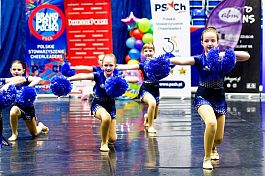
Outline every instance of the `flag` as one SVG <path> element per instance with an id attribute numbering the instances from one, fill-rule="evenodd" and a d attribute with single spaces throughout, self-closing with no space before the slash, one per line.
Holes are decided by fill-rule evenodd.
<path id="1" fill-rule="evenodd" d="M 213 26 L 217 29 L 217 31 L 219 34 L 219 47 L 220 51 L 222 51 L 228 48 L 233 48 L 237 45 L 241 32 L 243 20 L 244 8 L 246 1 L 247 0 L 223 0 L 212 10 L 206 22 L 206 27 Z"/>

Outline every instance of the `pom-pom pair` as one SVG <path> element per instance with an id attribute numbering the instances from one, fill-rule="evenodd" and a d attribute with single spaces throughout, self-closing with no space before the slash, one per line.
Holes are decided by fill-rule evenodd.
<path id="1" fill-rule="evenodd" d="M 16 92 L 16 87 L 13 85 L 9 85 L 7 89 L 6 90 L 4 89 L 0 90 L 0 109 L 3 109 L 13 104 L 16 98 L 17 90 Z"/>
<path id="2" fill-rule="evenodd" d="M 152 60 L 147 61 L 146 65 L 144 66 L 144 70 L 148 78 L 153 81 L 157 81 L 162 79 L 168 76 L 170 72 L 170 62 L 169 58 L 174 57 L 174 55 L 170 53 L 165 53 L 167 54 L 160 55 L 159 57 L 151 59 Z"/>
<path id="3" fill-rule="evenodd" d="M 65 76 L 61 75 L 58 75 L 54 76 L 51 80 L 50 84 L 50 88 L 53 94 L 59 97 L 61 96 L 65 96 L 70 93 L 72 89 L 70 81 L 68 80 L 67 79 Z"/>
<path id="4" fill-rule="evenodd" d="M 227 49 L 225 50 L 225 54 L 223 58 L 220 58 L 219 55 L 219 49 L 217 48 L 212 48 L 208 53 L 206 61 L 207 61 L 207 65 L 210 69 L 211 72 L 218 73 L 227 73 L 229 72 L 235 67 L 236 63 L 236 57 L 234 51 L 231 49 Z"/>
<path id="5" fill-rule="evenodd" d="M 18 90 L 16 101 L 20 106 L 27 107 L 32 107 L 36 99 L 37 95 L 36 91 L 34 87 L 24 86 L 26 87 L 22 87 L 22 88 L 19 92 Z"/>
<path id="6" fill-rule="evenodd" d="M 70 66 L 68 62 L 64 62 L 66 63 L 62 66 L 61 71 L 64 76 L 69 77 L 75 75 L 76 72 L 75 69 L 70 69 Z"/>
<path id="7" fill-rule="evenodd" d="M 113 97 L 113 98 L 118 97 L 124 94 L 128 88 L 128 84 L 125 79 L 122 78 L 118 76 L 114 76 L 112 77 L 111 77 L 107 79 L 106 78 L 105 84 L 106 94 L 107 92 L 108 96 Z"/>

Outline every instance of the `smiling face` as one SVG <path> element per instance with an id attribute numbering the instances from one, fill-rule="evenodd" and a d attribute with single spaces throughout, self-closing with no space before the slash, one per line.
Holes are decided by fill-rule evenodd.
<path id="1" fill-rule="evenodd" d="M 210 49 L 214 48 L 218 46 L 217 34 L 214 32 L 208 31 L 210 32 L 205 32 L 203 36 L 202 43 L 202 45 L 204 49 L 205 53 L 207 53 L 211 50 Z"/>
<path id="2" fill-rule="evenodd" d="M 18 62 L 13 62 L 12 67 L 11 65 L 10 71 L 13 77 L 18 76 L 22 76 L 24 74 L 25 70 L 23 67 L 22 63 Z"/>
<path id="3" fill-rule="evenodd" d="M 112 74 L 116 66 L 116 57 L 112 54 L 106 54 L 103 59 L 102 64 L 102 68 L 104 71 L 106 77 L 110 77 Z"/>
<path id="4" fill-rule="evenodd" d="M 150 59 L 153 58 L 155 52 L 154 49 L 154 45 L 152 43 L 148 43 L 144 45 L 142 50 L 141 53 L 146 59 Z"/>

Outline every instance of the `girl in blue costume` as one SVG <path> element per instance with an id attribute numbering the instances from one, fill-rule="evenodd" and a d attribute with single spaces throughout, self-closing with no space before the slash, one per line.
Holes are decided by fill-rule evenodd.
<path id="1" fill-rule="evenodd" d="M 71 66 L 71 69 L 80 70 L 84 70 L 90 73 L 91 72 L 95 72 L 102 71 L 102 61 L 104 57 L 104 54 L 100 54 L 99 56 L 98 54 L 98 66 L 87 66 L 83 65 L 75 66 Z M 88 89 L 88 87 L 85 87 L 83 88 L 82 93 L 81 100 L 84 100 L 89 99 L 89 102 L 91 102 L 93 98 L 94 94 L 95 93 L 91 94 L 90 94 L 85 90 L 84 89 Z M 122 75 L 122 72 L 120 70 L 116 69 L 114 69 L 114 74 L 118 74 Z M 94 86 L 93 90 L 93 92 L 95 88 Z"/>
<path id="2" fill-rule="evenodd" d="M 193 65 L 197 66 L 200 78 L 199 85 L 196 94 L 195 93 L 194 105 L 199 114 L 205 123 L 204 142 L 204 154 L 203 169 L 213 169 L 212 165 L 211 160 L 219 160 L 219 155 L 217 151 L 217 146 L 222 142 L 224 134 L 225 116 L 227 109 L 225 98 L 224 85 L 224 73 L 219 73 L 211 72 L 207 66 L 207 62 L 206 58 L 209 51 L 214 48 L 218 47 L 218 41 L 219 37 L 215 27 L 208 27 L 202 32 L 201 43 L 204 49 L 204 53 L 200 55 L 192 57 L 175 57 L 170 59 L 172 64 L 179 65 Z M 241 51 L 235 51 L 236 61 L 244 61 L 249 60 L 250 56 L 247 52 Z M 219 57 L 224 56 L 224 52 L 220 52 Z"/>
<path id="3" fill-rule="evenodd" d="M 12 136 L 8 138 L 9 141 L 13 141 L 17 140 L 18 134 L 18 119 L 21 118 L 23 119 L 29 131 L 33 137 L 34 137 L 41 133 L 47 133 L 49 130 L 47 126 L 46 126 L 41 122 L 37 123 L 36 115 L 35 114 L 35 110 L 34 106 L 30 107 L 23 107 L 17 103 L 16 102 L 12 108 L 11 107 L 10 114 L 10 124 L 12 132 Z M 10 71 L 13 77 L 18 77 L 22 76 L 25 72 L 25 67 L 23 63 L 19 60 L 16 60 L 12 62 L 12 67 L 11 65 Z M 27 76 L 29 77 L 25 77 L 25 81 L 23 84 L 16 86 L 17 90 L 17 91 L 21 91 L 22 87 L 27 86 L 34 86 L 40 83 L 42 79 L 39 77 Z"/>
<path id="4" fill-rule="evenodd" d="M 23 77 L 13 77 L 11 78 L 0 78 L 0 90 L 5 90 L 10 86 L 8 85 L 14 84 L 12 85 L 17 85 L 21 84 L 25 82 L 25 78 Z M 0 137 L 1 141 L 0 139 L 1 144 L 7 146 L 9 145 L 6 139 L 3 137 L 2 132 L 3 128 L 2 119 L 2 109 L 0 109 L 0 135 L 1 135 Z"/>
<path id="5" fill-rule="evenodd" d="M 158 113 L 159 101 L 160 92 L 159 91 L 159 83 L 160 82 L 156 81 L 149 80 L 144 70 L 144 67 L 150 59 L 152 59 L 155 53 L 155 49 L 153 44 L 151 43 L 145 43 L 143 47 L 141 52 L 142 54 L 146 59 L 145 61 L 138 64 L 122 65 L 118 65 L 118 67 L 116 68 L 123 69 L 139 69 L 142 71 L 143 75 L 144 81 L 140 88 L 139 93 L 139 97 L 141 101 L 148 105 L 147 113 L 144 116 L 144 124 L 147 129 L 148 133 L 156 133 L 156 129 L 154 128 L 153 123 L 154 119 L 156 119 Z"/>
<path id="6" fill-rule="evenodd" d="M 107 94 L 104 86 L 106 79 L 115 76 L 119 76 L 119 72 L 116 69 L 116 59 L 115 55 L 111 54 L 105 54 L 102 63 L 102 71 L 100 70 L 96 72 L 90 73 L 80 73 L 68 78 L 68 80 L 72 81 L 81 80 L 94 80 L 96 84 L 94 90 L 95 96 L 91 104 L 91 110 L 93 114 L 97 119 L 101 120 L 101 136 L 102 140 L 101 144 L 100 151 L 106 152 L 110 151 L 109 150 L 108 144 L 115 142 L 117 138 L 116 131 L 116 114 L 115 99 Z M 125 77 L 126 80 L 130 82 L 136 82 L 139 80 L 136 78 Z"/>

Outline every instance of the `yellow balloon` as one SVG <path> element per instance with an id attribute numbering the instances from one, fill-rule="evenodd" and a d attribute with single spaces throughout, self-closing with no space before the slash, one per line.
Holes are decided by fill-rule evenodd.
<path id="1" fill-rule="evenodd" d="M 146 18 L 142 18 L 139 22 L 138 24 L 139 28 L 139 30 L 145 33 L 146 32 L 150 29 L 150 21 Z"/>
<path id="2" fill-rule="evenodd" d="M 128 65 L 133 64 L 138 64 L 140 62 L 137 60 L 129 60 L 127 64 L 130 64 Z"/>

